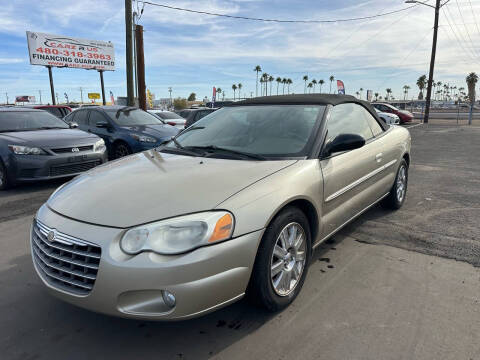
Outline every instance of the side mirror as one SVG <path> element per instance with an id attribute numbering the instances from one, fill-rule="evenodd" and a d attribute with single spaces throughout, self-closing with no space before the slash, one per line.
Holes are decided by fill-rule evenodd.
<path id="1" fill-rule="evenodd" d="M 78 123 L 74 122 L 70 122 L 72 123 L 69 123 L 69 127 L 72 129 L 78 128 Z"/>
<path id="2" fill-rule="evenodd" d="M 355 134 L 341 134 L 336 137 L 329 143 L 325 147 L 323 153 L 323 157 L 328 157 L 333 153 L 351 150 L 363 147 L 365 144 L 365 140 L 362 136 Z"/>
<path id="3" fill-rule="evenodd" d="M 107 128 L 109 127 L 109 123 L 105 121 L 100 121 L 96 123 L 96 127 L 99 128 Z"/>

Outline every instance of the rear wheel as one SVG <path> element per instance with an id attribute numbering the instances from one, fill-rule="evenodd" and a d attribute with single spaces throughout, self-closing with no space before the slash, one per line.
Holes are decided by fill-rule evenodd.
<path id="1" fill-rule="evenodd" d="M 306 276 L 311 252 L 311 238 L 308 220 L 302 211 L 294 207 L 289 207 L 280 212 L 267 228 L 264 235 L 257 254 L 249 290 L 251 296 L 268 310 L 277 311 L 286 307 L 294 300 L 301 290 Z"/>
<path id="2" fill-rule="evenodd" d="M 405 200 L 407 192 L 408 178 L 408 165 L 404 158 L 402 160 L 396 174 L 395 181 L 389 194 L 385 200 L 387 206 L 393 209 L 397 209 L 401 208 Z"/>
<path id="3" fill-rule="evenodd" d="M 127 143 L 121 142 L 119 142 L 114 145 L 113 154 L 113 158 L 116 159 L 126 156 L 131 154 L 132 152 L 130 148 Z"/>

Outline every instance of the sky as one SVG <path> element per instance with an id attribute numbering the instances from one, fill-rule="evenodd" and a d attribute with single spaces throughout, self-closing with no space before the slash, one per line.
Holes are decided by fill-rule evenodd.
<path id="1" fill-rule="evenodd" d="M 354 94 L 362 87 L 364 98 L 367 88 L 384 95 L 386 88 L 392 88 L 395 98 L 403 98 L 403 85 L 410 86 L 409 98 L 416 97 L 419 91 L 415 84 L 418 77 L 428 72 L 433 30 L 434 10 L 426 6 L 417 6 L 409 10 L 369 20 L 316 24 L 259 22 L 201 15 L 147 5 L 139 22 L 144 28 L 145 58 L 147 87 L 159 98 L 169 97 L 168 88 L 172 86 L 172 97 L 186 97 L 194 91 L 199 99 L 205 96 L 211 97 L 213 86 L 222 88 L 228 98 L 233 96 L 232 84 L 242 83 L 242 96 L 255 95 L 256 74 L 253 70 L 256 64 L 273 77 L 292 78 L 290 92 L 304 93 L 303 75 L 308 75 L 309 79 L 324 80 L 323 92 L 330 90 L 328 78 L 332 75 L 345 83 L 347 93 Z M 0 103 L 19 95 L 32 95 L 38 97 L 41 90 L 43 103 L 49 102 L 49 85 L 47 68 L 30 65 L 25 31 L 31 31 L 113 42 L 115 47 L 116 71 L 104 73 L 106 94 L 112 91 L 115 96 L 126 96 L 125 59 L 125 24 L 123 0 L 9 0 L 3 0 L 0 11 Z M 412 6 L 400 0 L 195 0 L 151 0 L 166 5 L 231 15 L 292 20 L 326 20 L 368 16 Z M 480 72 L 480 0 L 452 0 L 441 10 L 436 64 L 434 80 L 465 87 L 465 76 L 471 72 Z M 53 73 L 55 88 L 61 98 L 67 93 L 71 101 L 80 101 L 80 86 L 87 92 L 101 92 L 98 72 L 76 69 L 54 68 Z M 272 93 L 276 93 L 276 82 L 272 86 Z"/>

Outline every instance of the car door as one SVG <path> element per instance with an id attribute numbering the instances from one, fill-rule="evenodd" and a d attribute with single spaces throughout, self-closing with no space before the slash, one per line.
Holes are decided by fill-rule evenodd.
<path id="1" fill-rule="evenodd" d="M 335 105 L 331 110 L 327 120 L 327 133 L 325 143 L 332 141 L 337 136 L 343 134 L 354 134 L 362 136 L 366 142 L 364 146 L 360 148 L 340 153 L 334 153 L 325 158 L 321 158 L 320 163 L 323 176 L 324 194 L 322 216 L 322 239 L 334 232 L 340 227 L 379 198 L 377 182 L 380 177 L 379 173 L 383 163 L 382 152 L 383 144 L 376 139 L 365 116 L 366 110 L 361 105 L 353 103 Z"/>
<path id="2" fill-rule="evenodd" d="M 73 119 L 72 121 L 77 123 L 79 129 L 85 131 L 89 131 L 88 117 L 88 113 L 87 110 L 76 110 L 73 114 Z"/>
<path id="3" fill-rule="evenodd" d="M 89 123 L 90 131 L 103 139 L 108 149 L 110 149 L 113 142 L 113 128 L 108 118 L 101 111 L 97 110 L 90 110 L 89 120 L 88 118 Z M 106 127 L 97 127 L 97 123 L 106 123 L 109 125 Z"/>

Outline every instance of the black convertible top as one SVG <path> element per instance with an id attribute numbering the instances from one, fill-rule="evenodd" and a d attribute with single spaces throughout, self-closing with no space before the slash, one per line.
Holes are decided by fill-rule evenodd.
<path id="1" fill-rule="evenodd" d="M 289 95 L 267 96 L 252 98 L 226 105 L 229 107 L 233 106 L 256 105 L 331 105 L 333 106 L 346 103 L 355 103 L 360 105 L 367 109 L 377 120 L 385 130 L 389 127 L 383 120 L 379 118 L 377 113 L 373 107 L 369 102 L 361 100 L 353 96 L 347 95 L 325 94 L 292 94 L 294 95 Z"/>

